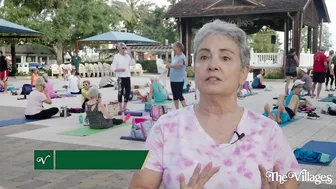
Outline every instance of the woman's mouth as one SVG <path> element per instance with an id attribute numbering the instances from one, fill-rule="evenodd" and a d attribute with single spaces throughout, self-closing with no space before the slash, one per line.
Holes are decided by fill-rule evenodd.
<path id="1" fill-rule="evenodd" d="M 210 76 L 212 77 L 209 77 L 205 80 L 208 81 L 221 81 L 218 77 Z"/>

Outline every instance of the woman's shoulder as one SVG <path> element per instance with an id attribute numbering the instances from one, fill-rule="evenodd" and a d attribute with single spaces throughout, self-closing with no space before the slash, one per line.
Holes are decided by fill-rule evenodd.
<path id="1" fill-rule="evenodd" d="M 247 113 L 247 119 L 246 123 L 253 124 L 253 127 L 249 127 L 252 128 L 259 128 L 265 130 L 265 129 L 269 129 L 273 130 L 275 128 L 280 126 L 276 123 L 276 122 L 261 114 L 252 110 L 246 109 Z"/>
<path id="2" fill-rule="evenodd" d="M 183 120 L 189 120 L 189 122 L 194 117 L 193 115 L 194 111 L 193 110 L 193 106 L 189 106 L 176 110 L 171 111 L 163 115 L 159 118 L 159 123 L 164 124 L 174 123 L 176 122 L 180 124 L 181 124 Z"/>

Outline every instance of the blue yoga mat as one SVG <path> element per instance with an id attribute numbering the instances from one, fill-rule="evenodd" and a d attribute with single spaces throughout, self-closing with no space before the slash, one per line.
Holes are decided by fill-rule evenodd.
<path id="1" fill-rule="evenodd" d="M 280 127 L 284 127 L 287 126 L 292 123 L 305 117 L 303 116 L 298 116 L 298 118 L 294 119 L 291 120 L 291 121 L 281 124 L 279 124 Z"/>
<path id="2" fill-rule="evenodd" d="M 0 121 L 0 127 L 10 126 L 12 125 L 16 125 L 28 123 L 38 121 L 45 120 L 43 119 L 33 119 L 19 118 L 15 118 L 17 119 L 6 120 Z M 54 116 L 50 118 L 47 119 L 50 119 L 58 117 L 59 116 Z"/>
<path id="3" fill-rule="evenodd" d="M 15 125 L 27 123 L 32 122 L 37 120 L 29 120 L 25 118 L 18 118 L 16 119 L 6 120 L 0 121 L 0 127 L 8 126 L 13 125 Z"/>
<path id="4" fill-rule="evenodd" d="M 299 164 L 306 164 L 322 166 L 327 166 L 333 161 L 336 156 L 336 143 L 334 142 L 330 142 L 316 141 L 312 140 L 307 143 L 302 147 L 301 148 L 309 150 L 311 150 L 324 153 L 330 155 L 330 160 L 332 160 L 328 163 L 315 163 L 307 162 L 299 161 L 298 160 Z"/>
<path id="5" fill-rule="evenodd" d="M 332 102 L 333 99 L 336 99 L 336 97 L 327 97 L 322 99 L 318 100 L 321 102 Z"/>

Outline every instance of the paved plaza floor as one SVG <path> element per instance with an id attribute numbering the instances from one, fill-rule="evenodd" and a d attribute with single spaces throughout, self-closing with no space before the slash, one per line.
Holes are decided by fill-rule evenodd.
<path id="1" fill-rule="evenodd" d="M 79 114 L 72 114 L 72 116 L 65 118 L 57 118 L 18 125 L 0 127 L 0 188 L 12 189 L 16 188 L 29 189 L 100 189 L 104 188 L 109 189 L 122 189 L 127 188 L 133 173 L 132 171 L 42 171 L 34 170 L 33 165 L 33 150 L 51 149 L 55 150 L 62 149 L 80 150 L 87 149 L 141 149 L 144 142 L 138 142 L 119 140 L 120 136 L 128 136 L 131 128 L 125 127 L 116 128 L 88 136 L 82 137 L 59 135 L 58 133 L 82 127 L 78 121 Z M 295 122 L 283 128 L 284 133 L 287 136 L 292 148 L 300 147 L 307 142 L 311 140 L 327 141 L 336 142 L 336 116 L 321 115 L 321 120 L 310 120 L 305 118 Z M 239 101 L 240 105 L 255 111 L 262 113 L 264 104 L 268 103 L 272 105 L 277 102 L 272 98 L 278 96 L 283 90 L 284 82 L 266 82 L 266 85 L 271 87 L 273 91 L 258 91 L 257 95 L 251 96 Z M 26 100 L 17 100 L 18 96 L 12 96 L 8 94 L 0 94 L 0 120 L 6 120 L 23 117 Z M 318 186 L 313 183 L 300 183 L 300 188 L 305 189 L 336 189 L 336 160 L 326 167 L 307 165 L 300 165 L 302 169 L 307 169 L 310 174 L 318 174 L 333 175 L 333 183 L 330 185 L 322 184 Z M 54 105 L 58 107 L 65 106 L 77 108 L 81 106 L 81 96 L 68 98 L 54 99 L 52 105 L 45 105 L 45 109 Z M 112 100 L 116 100 L 117 91 L 112 88 L 101 89 L 103 96 L 103 101 L 107 102 Z M 149 76 L 136 76 L 132 78 L 132 84 L 143 84 L 149 80 Z M 318 108 L 317 113 L 326 108 L 327 103 L 319 102 L 314 99 L 310 99 L 314 106 Z M 9 82 L 16 87 L 20 87 L 25 83 L 29 83 L 29 80 L 13 79 L 11 78 Z M 57 79 L 51 79 L 55 89 L 61 90 L 63 85 L 68 83 Z M 129 103 L 129 109 L 134 110 L 140 110 L 144 109 L 144 104 Z M 194 103 L 194 94 L 186 94 L 187 105 Z M 94 78 L 90 78 L 93 84 L 98 85 L 100 79 Z M 142 93 L 149 89 L 141 89 Z M 327 93 L 323 91 L 323 96 L 327 96 Z M 173 108 L 173 104 L 168 104 L 169 107 Z"/>

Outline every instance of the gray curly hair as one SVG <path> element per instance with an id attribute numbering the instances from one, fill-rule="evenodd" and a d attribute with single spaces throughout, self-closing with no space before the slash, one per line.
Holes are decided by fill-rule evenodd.
<path id="1" fill-rule="evenodd" d="M 87 96 L 90 98 L 98 98 L 100 93 L 99 89 L 96 87 L 91 87 L 88 92 Z"/>
<path id="2" fill-rule="evenodd" d="M 250 65 L 250 49 L 249 49 L 247 41 L 245 32 L 237 26 L 237 25 L 221 21 L 222 20 L 216 20 L 214 21 L 206 24 L 199 30 L 195 36 L 194 41 L 194 62 L 196 62 L 197 52 L 199 49 L 199 47 L 203 40 L 207 37 L 212 35 L 223 36 L 229 37 L 236 42 L 239 47 L 240 51 L 241 67 L 244 67 Z"/>

